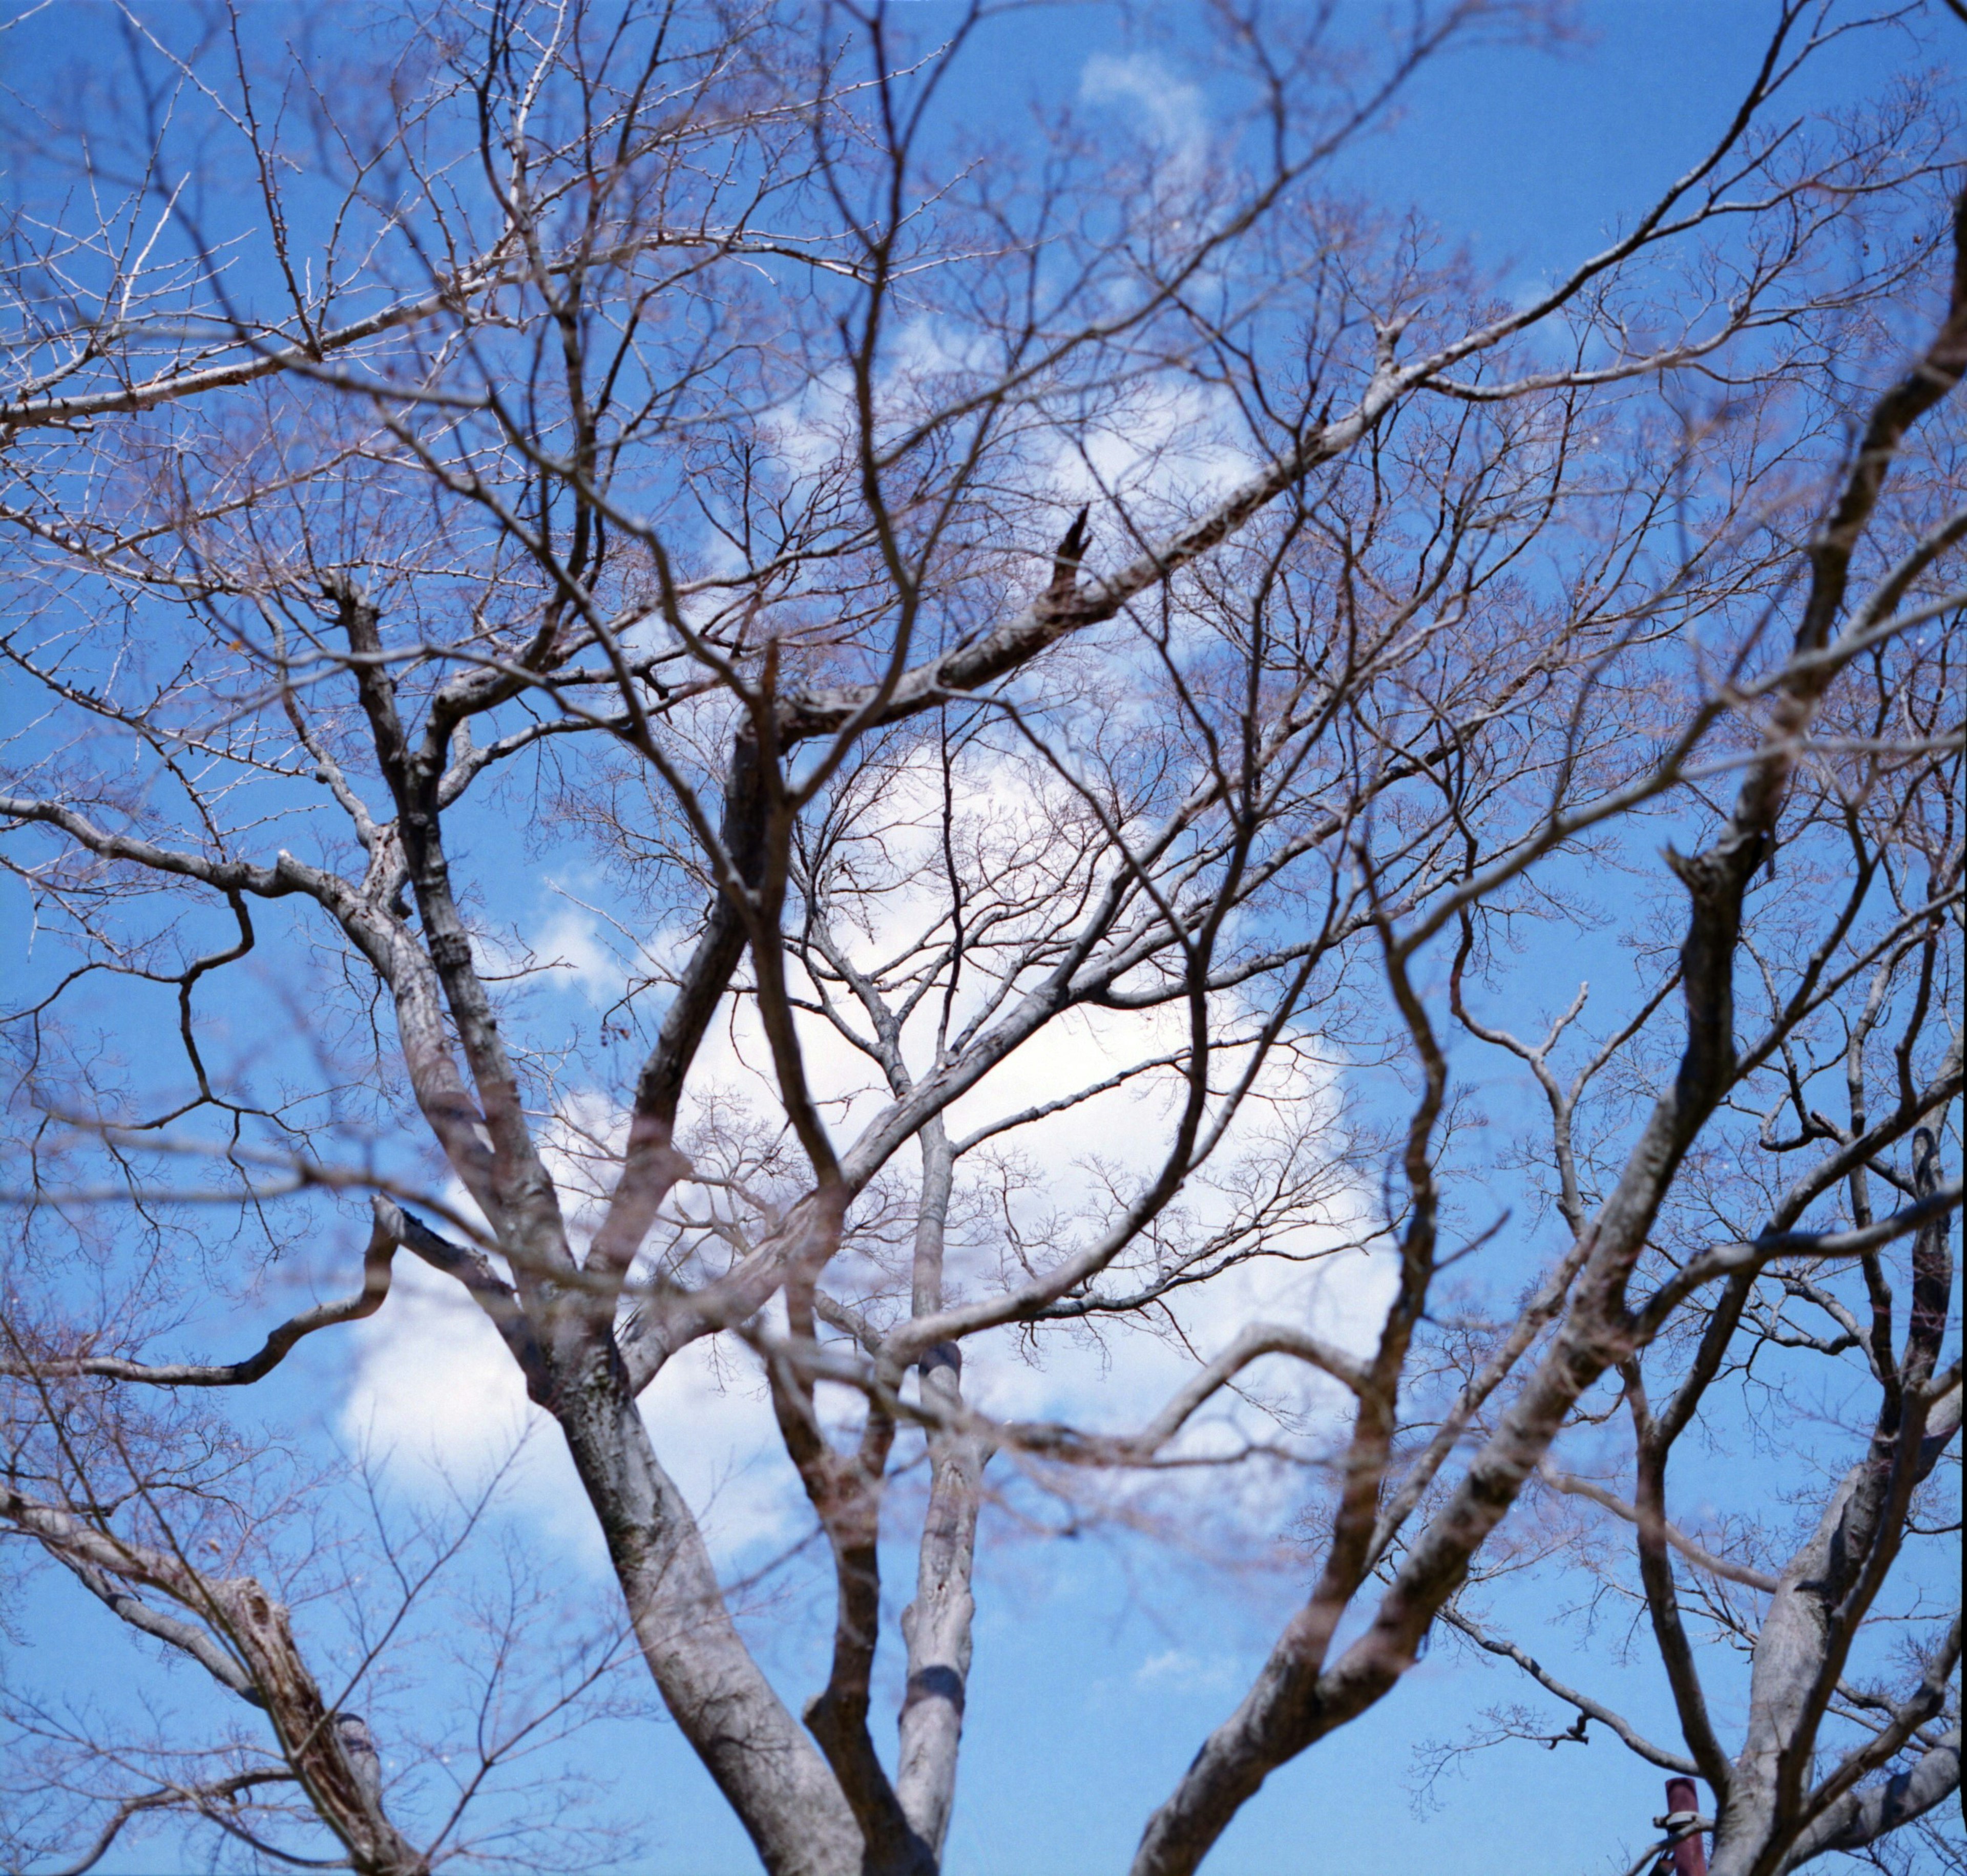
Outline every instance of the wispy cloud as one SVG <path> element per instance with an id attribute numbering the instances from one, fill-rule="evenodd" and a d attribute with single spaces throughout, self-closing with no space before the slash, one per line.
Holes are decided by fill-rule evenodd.
<path id="1" fill-rule="evenodd" d="M 1199 86 L 1178 77 L 1164 60 L 1153 53 L 1137 51 L 1123 55 L 1097 51 L 1089 57 L 1081 72 L 1080 92 L 1084 102 L 1126 110 L 1132 121 L 1145 130 L 1171 163 L 1190 172 L 1200 167 L 1206 149 L 1207 121 L 1203 95 Z"/>

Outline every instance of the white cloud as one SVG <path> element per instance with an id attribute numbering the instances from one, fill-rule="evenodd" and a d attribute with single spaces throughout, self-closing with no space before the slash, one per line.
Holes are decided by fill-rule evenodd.
<path id="1" fill-rule="evenodd" d="M 1181 1293 L 1168 1306 L 1172 1321 L 1106 1322 L 1094 1332 L 1048 1329 L 1040 1361 L 1011 1330 L 977 1338 L 966 1351 L 965 1391 L 984 1409 L 1008 1419 L 1064 1420 L 1105 1432 L 1127 1433 L 1147 1421 L 1193 1370 L 1252 1320 L 1303 1326 L 1357 1351 L 1369 1346 L 1394 1281 L 1386 1263 L 1348 1252 L 1308 1264 L 1254 1261 Z M 599 1561 L 591 1521 L 556 1431 L 526 1402 L 516 1368 L 489 1324 L 456 1287 L 405 1258 L 396 1295 L 368 1330 L 344 1424 L 392 1453 L 400 1469 L 427 1479 L 491 1466 L 531 1429 L 513 1477 L 515 1500 L 580 1555 Z M 701 1516 L 719 1561 L 728 1568 L 802 1535 L 809 1515 L 749 1351 L 725 1341 L 698 1344 L 674 1360 L 644 1400 L 657 1454 Z M 1128 1193 L 1151 1176 L 1171 1135 L 1174 1089 L 1166 1072 L 1151 1074 L 1003 1138 L 1026 1162 L 1029 1185 L 1013 1202 L 1017 1222 L 1035 1232 L 1054 1213 L 1060 1237 L 1094 1229 L 1112 1185 Z M 1153 1012 L 1087 1010 L 1048 1025 L 953 1106 L 948 1121 L 954 1135 L 1084 1087 L 1171 1045 L 1181 1020 Z M 1181 1447 L 1191 1455 L 1286 1438 L 1310 1457 L 1335 1426 L 1342 1400 L 1334 1384 L 1287 1358 L 1258 1363 L 1197 1418 Z M 939 781 L 905 766 L 884 790 L 883 849 L 896 883 L 873 896 L 870 928 L 847 940 L 858 964 L 870 967 L 921 932 L 935 901 L 929 848 L 939 837 Z M 799 1018 L 808 1077 L 843 1148 L 888 1099 L 870 1064 L 819 1017 Z M 578 1242 L 592 1224 L 592 1202 L 580 1202 L 597 1162 L 577 1151 L 580 1136 L 601 1146 L 602 1169 L 626 1125 L 617 1097 L 593 1090 L 567 1102 L 564 1125 L 542 1139 Z M 709 1034 L 690 1084 L 699 1105 L 715 1090 L 773 1116 L 767 1051 L 754 1013 L 742 1007 Z M 1273 1537 L 1304 1495 L 1302 1476 L 1270 1466 L 1162 1475 L 1157 1490 L 1202 1491 Z M 1281 1061 L 1261 1077 L 1258 1091 L 1316 1124 L 1332 1105 L 1329 1083 Z M 1365 1210 L 1365 1197 L 1339 1185 L 1290 1241 L 1300 1251 L 1336 1242 Z M 973 779 L 965 811 L 1009 817 L 1038 809 L 1031 786 L 1000 768 Z M 1002 1283 L 1002 1245 L 975 1233 L 951 1249 L 951 1280 L 973 1296 Z M 1205 1179 L 1183 1198 L 1192 1233 L 1206 1233 L 1228 1222 L 1233 1197 Z M 1224 1151 L 1284 1150 L 1263 1137 L 1269 1110 L 1255 1104 Z M 930 999 L 905 1041 L 916 1070 L 927 1067 L 935 1005 Z M 572 924 L 558 931 L 563 950 L 590 959 L 603 947 L 597 926 Z M 912 1178 L 915 1155 L 905 1148 L 896 1172 Z"/>
<path id="2" fill-rule="evenodd" d="M 602 918 L 590 908 L 568 897 L 528 941 L 538 964 L 554 972 L 554 981 L 560 986 L 574 988 L 596 1007 L 606 1006 L 621 994 L 628 974 L 614 948 L 608 941 Z"/>
<path id="3" fill-rule="evenodd" d="M 527 1399 L 519 1371 L 490 1323 L 458 1286 L 406 1254 L 399 1254 L 390 1296 L 380 1313 L 359 1331 L 354 1381 L 341 1413 L 344 1436 L 381 1460 L 398 1483 L 432 1494 L 474 1495 L 496 1471 L 505 1467 L 503 1499 L 565 1554 L 593 1568 L 603 1562 L 601 1540 L 556 1429 Z"/>
<path id="4" fill-rule="evenodd" d="M 1121 55 L 1097 51 L 1089 57 L 1081 72 L 1080 95 L 1087 102 L 1126 111 L 1130 121 L 1146 130 L 1170 162 L 1188 171 L 1199 166 L 1206 150 L 1207 129 L 1203 93 L 1198 86 L 1177 77 L 1162 59 L 1144 51 Z"/>
<path id="5" fill-rule="evenodd" d="M 1143 1425 L 1193 1368 L 1194 1353 L 1210 1357 L 1248 1322 L 1266 1319 L 1300 1326 L 1359 1351 L 1371 1345 L 1394 1279 L 1384 1261 L 1342 1252 L 1310 1264 L 1258 1259 L 1179 1294 L 1152 1325 L 1116 1320 L 1081 1333 L 1049 1329 L 1042 1358 L 1030 1361 L 1020 1331 L 978 1337 L 966 1351 L 965 1392 L 980 1407 L 1004 1419 L 1061 1420 L 1118 1434 Z M 1001 1138 L 1029 1164 L 1029 1186 L 1013 1208 L 1019 1224 L 1032 1229 L 1050 1212 L 1071 1232 L 1090 1230 L 1113 1187 L 1129 1195 L 1152 1177 L 1171 1138 L 1175 1110 L 1174 1077 L 1161 1070 Z M 1171 1047 L 1186 1024 L 1184 1013 L 1076 1011 L 1048 1024 L 950 1108 L 948 1125 L 955 1137 L 1090 1084 Z M 872 970 L 930 922 L 940 787 L 926 761 L 893 775 L 883 791 L 883 850 L 896 882 L 876 896 L 869 928 L 842 939 L 858 966 Z M 1309 1454 L 1333 1427 L 1343 1399 L 1335 1384 L 1285 1356 L 1257 1363 L 1193 1422 L 1178 1450 L 1191 1453 L 1280 1438 L 1280 1416 Z M 889 1098 L 869 1062 L 820 1018 L 799 1018 L 809 1083 L 828 1107 L 836 1148 L 844 1150 Z M 714 1030 L 696 1073 L 701 1085 L 752 1090 L 763 1111 L 770 1110 L 768 1054 L 754 1015 L 747 1009 Z M 1302 1480 L 1268 1467 L 1226 1488 L 1222 1473 L 1187 1474 L 1200 1490 L 1241 1494 L 1252 1522 L 1274 1533 L 1302 1492 Z M 1282 1240 L 1297 1254 L 1337 1243 L 1364 1215 L 1363 1196 L 1342 1187 L 1324 1212 Z M 1260 1077 L 1257 1091 L 1317 1114 L 1330 1112 L 1331 1086 L 1280 1060 Z M 996 1245 L 951 1245 L 948 1275 L 970 1295 L 984 1293 L 1004 1281 Z M 1200 1182 L 1182 1201 L 1195 1234 L 1228 1223 L 1232 1200 L 1219 1188 Z M 993 812 L 1032 807 L 1029 793 L 1000 770 L 978 787 Z M 905 1034 L 905 1049 L 918 1074 L 929 1066 L 935 1009 L 932 999 Z M 1223 1154 L 1255 1148 L 1267 1110 L 1254 1103 Z M 760 1419 L 771 1464 L 787 1471 L 768 1420 Z M 916 809 L 922 809 L 918 851 L 908 831 Z M 897 1170 L 912 1177 L 915 1156 L 906 1149 Z"/>
<path id="6" fill-rule="evenodd" d="M 551 1542 L 556 1553 L 591 1571 L 605 1567 L 602 1544 L 560 1435 L 548 1416 L 527 1400 L 520 1372 L 488 1320 L 457 1285 L 405 1255 L 386 1308 L 362 1334 L 353 1385 L 341 1415 L 344 1436 L 380 1458 L 399 1483 L 431 1494 L 473 1493 L 500 1467 L 507 1467 L 503 1500 Z M 670 1362 L 642 1402 L 661 1461 L 697 1513 L 716 1561 L 725 1568 L 793 1541 L 806 1528 L 803 1491 L 782 1455 L 769 1406 L 749 1354 L 700 1342 Z"/>
<path id="7" fill-rule="evenodd" d="M 1249 448 L 1234 400 L 1223 391 L 1190 385 L 1145 387 L 1120 411 L 1096 424 L 1084 425 L 1058 446 L 1050 476 L 1062 500 L 1116 505 L 1147 539 L 1152 540 L 1187 506 L 1218 500 L 1260 467 Z M 1121 517 L 1110 515 L 1102 532 L 1116 560 L 1129 558 L 1137 547 Z"/>
<path id="8" fill-rule="evenodd" d="M 1136 1687 L 1179 1693 L 1216 1693 L 1230 1687 L 1236 1678 L 1237 1665 L 1225 1656 L 1205 1659 L 1179 1648 L 1173 1648 L 1150 1657 L 1135 1670 L 1131 1679 Z"/>

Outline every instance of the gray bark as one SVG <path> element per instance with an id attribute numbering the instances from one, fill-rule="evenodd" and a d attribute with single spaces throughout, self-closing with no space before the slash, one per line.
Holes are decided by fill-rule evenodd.
<path id="1" fill-rule="evenodd" d="M 1801 1835 L 1781 1866 L 1787 1872 L 1830 1852 L 1856 1852 L 1922 1816 L 1960 1790 L 1960 1729 L 1950 1729 L 1939 1744 L 1922 1755 L 1910 1768 L 1884 1781 L 1848 1792 Z"/>
<path id="2" fill-rule="evenodd" d="M 952 1813 L 971 1651 L 971 1632 L 975 1610 L 971 1582 L 986 1448 L 975 1435 L 938 1431 L 931 1435 L 932 1490 L 919 1546 L 916 1593 L 901 1618 L 907 1657 L 906 1690 L 899 1721 L 900 1758 L 897 1787 L 902 1806 L 918 1834 L 940 1855 Z M 961 1417 L 961 1352 L 954 1345 L 938 1345 L 921 1364 L 921 1387 L 925 1400 L 953 1418 Z"/>
<path id="3" fill-rule="evenodd" d="M 357 1716 L 331 1713 L 293 1638 L 287 1610 L 252 1577 L 220 1578 L 196 1570 L 177 1555 L 123 1539 L 60 1507 L 43 1504 L 0 1484 L 0 1519 L 38 1541 L 47 1551 L 84 1577 L 115 1612 L 134 1626 L 185 1650 L 221 1684 L 266 1713 L 288 1765 L 321 1820 L 340 1841 L 357 1876 L 429 1876 L 430 1863 L 397 1829 L 382 1803 L 379 1763 L 366 1726 Z M 157 1615 L 126 1590 L 105 1594 L 99 1583 L 153 1590 L 173 1600 L 198 1619 L 195 1626 Z"/>
<path id="4" fill-rule="evenodd" d="M 772 1876 L 848 1876 L 861 1866 L 861 1834 L 833 1776 L 811 1741 L 765 1679 L 736 1630 L 697 1524 L 678 1489 L 661 1465 L 622 1373 L 609 1351 L 557 1400 L 557 1416 L 601 1528 L 640 1645 L 669 1711 L 740 1819 Z"/>

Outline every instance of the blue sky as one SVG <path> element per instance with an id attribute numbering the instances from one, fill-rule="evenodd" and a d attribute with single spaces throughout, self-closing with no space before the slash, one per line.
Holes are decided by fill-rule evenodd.
<path id="1" fill-rule="evenodd" d="M 1124 1865 L 1145 1817 L 1247 1682 L 1295 1593 L 1288 1579 L 1187 1565 L 1116 1532 L 1042 1540 L 987 1518 L 965 1755 L 948 1868 L 954 1876 L 1044 1876 Z M 1612 0 L 1580 9 L 1577 37 L 1554 52 L 1497 47 L 1459 52 L 1423 76 L 1398 122 L 1345 159 L 1348 181 L 1387 203 L 1410 203 L 1511 291 L 1587 253 L 1711 140 L 1759 57 L 1774 8 L 1760 0 Z M 1417 1816 L 1406 1784 L 1416 1741 L 1455 1735 L 1483 1706 L 1530 1696 L 1503 1668 L 1474 1668 L 1441 1645 L 1391 1698 L 1276 1776 L 1245 1810 L 1206 1865 L 1213 1876 L 1262 1876 L 1285 1870 L 1426 1876 L 1507 1866 L 1513 1876 L 1594 1876 L 1629 1859 L 1661 1797 L 1661 1776 L 1599 1736 L 1587 1748 L 1500 1746 L 1439 1789 L 1439 1809 Z M 581 1748 L 625 1809 L 654 1817 L 657 1841 L 637 1876 L 732 1876 L 756 1867 L 741 1832 L 673 1728 L 653 1721 L 605 1726 Z M 1077 85 L 1090 61 L 1132 53 L 1111 10 L 1093 6 L 1019 15 L 982 36 L 965 69 L 955 110 L 995 115 L 1032 86 Z M 64 1583 L 44 1581 L 10 1648 L 22 1671 L 116 1698 L 128 1682 L 132 1640 Z M 1621 1632 L 1608 1624 L 1591 1655 L 1539 1624 L 1536 1597 L 1504 1590 L 1497 1603 L 1555 1671 L 1600 1694 L 1660 1737 L 1674 1733 L 1662 1687 L 1616 1657 Z M 1795 97 L 1796 108 L 1833 108 L 1870 93 L 1893 70 L 1967 36 L 1940 18 L 1852 36 L 1833 50 Z M 347 1355 L 383 1333 L 375 1322 L 306 1345 L 265 1392 L 270 1422 L 344 1438 Z M 24 896 L 11 880 L 0 883 L 0 944 L 18 959 L 26 944 Z M 102 1865 L 128 1876 L 194 1866 L 160 1863 L 157 1843 Z M 810 1661 L 771 1656 L 787 1687 L 817 1684 Z M 13 82 L 53 47 L 47 37 L 11 52 Z M 1580 973 L 1626 968 L 1610 952 L 1581 960 Z M 953 11 L 945 0 L 919 0 L 920 16 Z M 890 1581 L 906 1581 L 912 1564 L 898 1551 Z"/>

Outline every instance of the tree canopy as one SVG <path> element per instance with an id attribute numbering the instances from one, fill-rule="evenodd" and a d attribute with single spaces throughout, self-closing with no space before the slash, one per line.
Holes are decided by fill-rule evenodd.
<path id="1" fill-rule="evenodd" d="M 517 1766 L 654 1691 L 772 1872 L 929 1876 L 957 1806 L 980 1530 L 1101 1526 L 1294 1574 L 1295 1610 L 1141 1828 L 1134 1876 L 1195 1870 L 1264 1781 L 1400 1691 L 1432 1640 L 1505 1661 L 1526 1700 L 1422 1758 L 1599 1736 L 1704 1793 L 1633 1865 L 1774 1876 L 1839 1852 L 1909 1871 L 1957 1858 L 1962 831 L 1967 205 L 1943 73 L 1814 115 L 1791 100 L 1845 34 L 1907 25 L 1782 0 L 1731 118 L 1591 254 L 1514 289 L 1361 183 L 1361 150 L 1421 73 L 1467 41 L 1557 31 L 1540 8 L 1461 0 L 1378 15 L 1232 1 L 1138 21 L 1161 63 L 1110 60 L 1013 120 L 956 106 L 993 8 L 444 1 L 301 17 L 243 8 L 119 12 L 10 119 L 0 292 L 0 535 L 8 687 L 0 857 L 31 903 L 34 944 L 7 998 L 8 1232 L 0 1262 L 0 1555 L 17 1584 L 54 1574 L 226 1697 L 140 1737 L 0 1683 L 8 1867 L 82 1871 L 166 1824 L 219 1862 L 420 1876 L 451 1861 L 556 1868 L 624 1853 Z M 384 1509 L 367 1461 L 279 1433 L 258 1403 L 292 1368 L 414 1304 L 400 1264 L 499 1341 L 612 1584 L 498 1556 L 487 1487 L 421 1522 Z M 767 1463 L 803 1494 L 804 1539 L 774 1564 L 721 1554 L 683 1474 L 716 1389 L 768 1406 Z M 1516 1627 L 1525 1582 L 1558 1623 L 1620 1626 L 1670 1700 L 1671 1735 L 1546 1669 Z M 470 1745 L 442 1749 L 389 1689 L 414 1635 L 450 1650 Z M 817 1684 L 794 1687 L 770 1634 L 799 1635 Z M 544 879 L 567 910 L 549 932 L 525 908 Z M 820 1573 L 820 1613 L 772 1582 Z"/>

